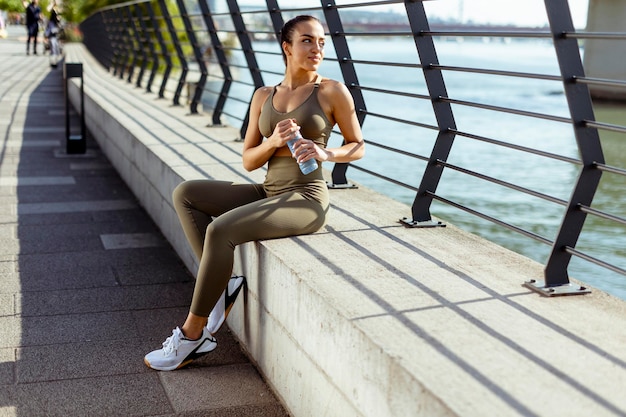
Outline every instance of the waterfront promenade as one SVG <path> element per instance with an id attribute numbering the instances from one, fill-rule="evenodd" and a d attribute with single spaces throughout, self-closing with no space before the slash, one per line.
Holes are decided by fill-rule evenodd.
<path id="1" fill-rule="evenodd" d="M 176 324 L 184 319 L 193 286 L 193 278 L 90 136 L 86 155 L 66 155 L 65 150 L 65 122 L 62 68 L 50 69 L 47 55 L 26 56 L 21 28 L 10 28 L 10 39 L 0 39 L 0 307 L 0 416 L 175 416 L 287 416 L 284 410 L 225 326 L 218 334 L 219 346 L 211 355 L 195 363 L 184 372 L 160 373 L 147 368 L 142 360 L 144 354 L 160 346 Z M 72 113 L 72 126 L 78 126 L 77 115 Z"/>
<path id="2" fill-rule="evenodd" d="M 0 299 L 0 416 L 74 415 L 79 416 L 157 415 L 212 416 L 286 416 L 275 398 L 282 398 L 294 416 L 337 417 L 366 416 L 568 416 L 626 416 L 626 303 L 595 289 L 590 295 L 547 299 L 522 287 L 522 281 L 541 277 L 541 265 L 455 228 L 411 230 L 398 225 L 399 213 L 410 214 L 407 207 L 363 188 L 331 194 L 332 210 L 328 226 L 317 235 L 249 244 L 239 255 L 250 273 L 249 287 L 235 309 L 231 329 L 267 379 L 275 397 L 225 329 L 221 331 L 218 350 L 189 369 L 167 374 L 150 371 L 141 363 L 142 354 L 160 344 L 175 318 L 183 318 L 193 281 L 167 241 L 181 253 L 181 242 L 165 237 L 175 226 L 149 220 L 139 203 L 163 184 L 153 180 L 172 178 L 163 172 L 169 165 L 177 175 L 243 176 L 238 149 L 227 127 L 208 128 L 206 116 L 191 116 L 107 73 L 79 46 L 67 47 L 73 61 L 84 62 L 91 106 L 102 105 L 102 113 L 91 117 L 88 127 L 107 140 L 97 144 L 90 139 L 88 153 L 83 157 L 63 155 L 63 107 L 60 72 L 48 69 L 46 57 L 26 57 L 21 43 L 0 41 L 2 93 L 0 123 L 5 132 L 2 144 Z M 134 164 L 105 158 L 117 145 L 132 148 Z M 131 193 L 111 165 L 121 166 L 137 183 L 137 192 Z M 168 207 L 141 203 L 155 213 L 167 212 Z"/>

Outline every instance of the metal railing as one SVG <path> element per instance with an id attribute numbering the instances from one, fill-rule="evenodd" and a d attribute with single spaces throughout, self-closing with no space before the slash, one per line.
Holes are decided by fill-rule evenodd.
<path id="1" fill-rule="evenodd" d="M 332 41 L 326 59 L 338 66 L 338 73 L 353 95 L 368 146 L 390 156 L 392 168 L 369 167 L 363 162 L 333 165 L 331 188 L 351 188 L 346 176 L 347 171 L 379 181 L 382 187 L 392 186 L 414 193 L 411 218 L 401 220 L 408 227 L 445 225 L 431 218 L 433 201 L 551 247 L 545 266 L 545 279 L 524 283 L 528 287 L 548 295 L 587 293 L 587 288 L 570 283 L 568 268 L 572 256 L 620 275 L 626 275 L 626 269 L 617 262 L 586 253 L 577 248 L 578 240 L 590 217 L 609 222 L 610 227 L 625 228 L 626 220 L 621 214 L 591 207 L 602 176 L 616 176 L 618 183 L 626 177 L 626 168 L 606 164 L 599 132 L 626 133 L 626 126 L 596 121 L 589 87 L 598 85 L 626 90 L 626 80 L 586 77 L 581 56 L 581 43 L 590 38 L 626 42 L 626 33 L 576 31 L 567 0 L 545 0 L 546 27 L 540 28 L 450 26 L 437 21 L 432 24 L 426 9 L 428 1 L 373 1 L 340 5 L 333 0 L 326 0 L 310 7 L 280 8 L 277 0 L 267 0 L 266 5 L 241 9 L 235 0 L 213 1 L 154 0 L 131 2 L 102 9 L 81 23 L 85 44 L 97 59 L 114 74 L 150 91 L 155 81 L 160 78 L 159 98 L 169 95 L 175 105 L 179 105 L 185 85 L 190 86 L 187 98 L 192 113 L 197 113 L 199 103 L 211 111 L 213 125 L 219 125 L 227 118 L 230 124 L 240 124 L 243 137 L 250 98 L 257 87 L 279 82 L 283 72 L 281 55 L 276 36 L 285 20 L 299 14 L 314 14 L 326 25 L 327 35 Z M 565 164 L 578 172 L 574 184 L 559 183 L 570 191 L 569 199 L 562 193 L 550 193 L 510 181 L 451 160 L 450 156 L 460 140 L 544 159 L 544 164 Z M 456 42 L 480 40 L 507 42 L 522 40 L 539 40 L 552 43 L 558 72 L 525 71 L 469 65 L 444 64 L 438 60 L 442 42 L 452 39 Z M 446 185 L 446 173 L 465 176 L 465 181 L 478 181 L 525 196 L 531 201 L 540 200 L 534 218 L 540 218 L 545 203 L 557 208 L 563 220 L 550 237 L 528 227 L 523 227 L 479 207 L 449 197 L 439 190 Z M 457 75 L 550 83 L 564 98 L 562 107 L 549 113 L 449 95 L 448 83 Z M 550 151 L 499 136 L 501 132 L 486 133 L 464 123 L 462 128 L 457 122 L 462 111 L 483 112 L 487 121 L 509 116 L 533 121 L 540 130 L 545 124 L 566 126 L 578 155 Z M 386 61 L 371 53 L 361 58 L 350 55 L 354 46 L 374 38 L 390 42 L 411 40 L 413 50 L 406 49 L 406 60 Z M 405 90 L 359 80 L 375 71 L 410 71 L 417 81 L 407 77 Z M 402 5 L 395 22 L 368 22 L 349 14 L 364 11 L 383 11 Z M 366 118 L 391 127 L 385 130 L 401 137 L 400 142 L 366 133 Z M 368 108 L 371 104 L 404 99 L 411 111 L 391 113 Z M 411 172 L 409 178 L 396 178 L 399 159 Z M 425 146 L 420 137 L 434 136 L 431 146 Z M 491 192 L 478 186 L 476 194 Z M 407 58 L 414 53 L 418 54 L 413 61 Z"/>

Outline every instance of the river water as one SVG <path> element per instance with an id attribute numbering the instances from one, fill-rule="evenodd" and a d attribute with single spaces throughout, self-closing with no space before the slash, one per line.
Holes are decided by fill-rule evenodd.
<path id="1" fill-rule="evenodd" d="M 579 166 L 500 147 L 457 136 L 448 161 L 459 166 L 565 200 L 569 199 L 578 176 Z M 565 207 L 446 169 L 437 190 L 438 195 L 551 240 L 555 240 Z M 447 71 L 443 75 L 449 98 L 567 117 L 568 109 L 561 82 Z M 578 151 L 571 125 L 453 104 L 453 111 L 458 130 L 577 159 Z M 445 65 L 559 75 L 558 65 L 552 44 L 544 40 L 498 42 L 443 40 L 436 43 L 439 62 Z M 404 97 L 394 98 L 374 92 L 364 92 L 368 114 L 363 125 L 365 140 L 426 156 L 430 154 L 437 132 L 427 128 L 403 125 L 375 116 L 382 114 L 436 126 L 436 122 L 430 101 Z M 435 200 L 430 210 L 432 215 L 545 264 L 552 247 Z M 626 269 L 626 228 L 589 215 L 576 249 Z M 420 94 L 428 94 L 421 69 L 356 64 L 359 85 Z M 376 146 L 368 146 L 367 156 L 355 164 L 415 187 L 419 185 L 425 166 L 424 162 L 393 153 Z M 367 39 L 349 42 L 352 59 L 389 62 L 420 63 L 412 39 Z M 573 257 L 569 270 L 570 276 L 626 300 L 626 277 Z M 604 174 L 592 207 L 626 218 L 624 196 L 626 181 L 622 176 Z M 356 169 L 348 169 L 349 179 L 408 204 L 413 203 L 414 191 L 377 178 Z M 626 168 L 626 138 L 620 133 L 600 132 L 607 164 Z M 596 105 L 594 109 L 597 121 L 626 125 L 626 106 Z M 262 70 L 276 71 L 277 75 L 264 72 L 264 82 L 269 85 L 281 82 L 282 62 L 273 55 L 256 54 Z M 342 79 L 333 51 L 328 48 L 320 73 L 331 78 Z M 256 42 L 255 50 L 279 51 L 273 42 Z M 396 213 L 398 217 L 410 217 L 410 213 Z M 248 82 L 245 71 L 241 71 L 241 79 Z M 250 91 L 244 91 L 242 97 L 249 97 Z M 330 146 L 339 145 L 331 139 Z"/>

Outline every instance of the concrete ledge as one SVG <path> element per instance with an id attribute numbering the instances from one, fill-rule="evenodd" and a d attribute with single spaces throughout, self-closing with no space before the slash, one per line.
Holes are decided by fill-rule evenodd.
<path id="1" fill-rule="evenodd" d="M 238 301 L 227 323 L 293 416 L 605 416 L 626 415 L 626 303 L 596 289 L 591 295 L 547 299 L 523 289 L 522 282 L 542 277 L 542 265 L 453 227 L 409 230 L 398 224 L 399 217 L 410 215 L 410 208 L 362 187 L 357 190 L 331 191 L 332 208 L 327 227 L 313 235 L 244 244 L 237 251 L 235 272 L 248 276 L 248 287 L 242 300 Z M 240 164 L 241 144 L 233 140 L 239 135 L 235 128 L 207 127 L 210 117 L 187 114 L 186 108 L 176 107 L 106 73 L 81 45 L 66 45 L 67 62 L 84 62 L 87 128 L 192 272 L 198 266 L 185 240 L 170 201 L 171 191 L 181 180 L 204 177 L 238 181 L 260 182 L 265 172 L 246 173 Z M 77 88 L 71 88 L 72 103 L 76 103 Z"/>

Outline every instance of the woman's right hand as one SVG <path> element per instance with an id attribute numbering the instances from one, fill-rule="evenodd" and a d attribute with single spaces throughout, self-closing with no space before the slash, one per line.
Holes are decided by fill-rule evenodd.
<path id="1" fill-rule="evenodd" d="M 296 133 L 300 128 L 296 123 L 295 119 L 286 119 L 277 123 L 274 130 L 272 134 L 268 139 L 272 146 L 278 149 L 282 148 L 287 146 L 287 142 L 292 139 L 296 138 Z"/>

